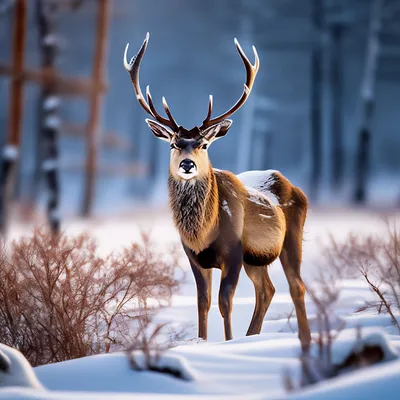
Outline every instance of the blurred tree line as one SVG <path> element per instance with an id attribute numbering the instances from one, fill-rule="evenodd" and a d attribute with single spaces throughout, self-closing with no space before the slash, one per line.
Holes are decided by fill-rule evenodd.
<path id="1" fill-rule="evenodd" d="M 132 200 L 143 201 L 166 199 L 167 149 L 152 138 L 144 123 L 144 115 L 136 105 L 129 80 L 122 68 L 123 45 L 129 41 L 133 52 L 148 30 L 152 35 L 148 58 L 142 72 L 142 84 L 151 83 L 156 98 L 166 95 L 179 123 L 189 128 L 199 123 L 205 116 L 208 93 L 214 94 L 216 113 L 230 105 L 242 88 L 244 73 L 231 41 L 236 35 L 245 49 L 254 43 L 260 53 L 261 69 L 251 98 L 237 116 L 232 130 L 226 139 L 209 149 L 214 166 L 238 172 L 248 169 L 279 169 L 307 191 L 313 202 L 366 204 L 387 199 L 388 204 L 399 199 L 398 177 L 400 168 L 397 101 L 400 95 L 400 29 L 396 22 L 400 15 L 400 0 L 253 0 L 187 1 L 71 0 L 0 0 L 0 112 L 2 153 L 0 226 L 5 230 L 8 199 L 19 199 L 29 210 L 46 201 L 49 222 L 55 232 L 59 230 L 61 214 L 80 212 L 85 217 L 94 211 L 123 210 Z"/>

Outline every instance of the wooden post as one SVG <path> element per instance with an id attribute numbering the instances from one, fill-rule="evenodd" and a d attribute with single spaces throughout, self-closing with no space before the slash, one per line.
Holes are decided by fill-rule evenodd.
<path id="1" fill-rule="evenodd" d="M 16 0 L 15 5 L 13 32 L 13 53 L 12 57 L 13 61 L 12 69 L 10 99 L 9 120 L 9 129 L 7 134 L 6 143 L 3 151 L 1 164 L 0 195 L 0 234 L 5 236 L 7 227 L 7 216 L 9 209 L 8 203 L 12 194 L 14 170 L 19 156 L 20 133 L 23 116 L 23 85 L 22 74 L 24 63 L 25 44 L 26 32 L 27 7 L 26 0 Z"/>
<path id="2" fill-rule="evenodd" d="M 364 75 L 361 90 L 362 112 L 361 121 L 357 141 L 356 169 L 355 174 L 355 182 L 354 199 L 355 203 L 365 203 L 367 195 L 367 185 L 369 165 L 371 136 L 371 123 L 375 106 L 374 85 L 375 84 L 379 53 L 379 36 L 382 26 L 382 18 L 383 0 L 374 0 L 371 9 L 369 35 L 367 45 L 367 51 Z"/>
<path id="3" fill-rule="evenodd" d="M 323 24 L 323 9 L 321 0 L 312 0 L 312 21 L 314 28 L 314 34 L 316 38 L 311 58 L 311 105 L 310 109 L 311 131 L 311 163 L 310 188 L 310 199 L 316 200 L 320 183 L 322 168 L 322 112 L 321 108 L 322 100 L 322 43 L 321 39 Z"/>
<path id="4" fill-rule="evenodd" d="M 331 27 L 331 58 L 330 62 L 331 66 L 330 75 L 331 92 L 332 96 L 331 101 L 332 105 L 331 112 L 331 141 L 330 145 L 331 149 L 332 181 L 332 185 L 333 189 L 340 189 L 343 178 L 343 161 L 343 143 L 342 120 L 342 46 L 343 25 L 340 23 L 334 23 Z"/>
<path id="5" fill-rule="evenodd" d="M 90 216 L 94 200 L 95 180 L 97 163 L 99 123 L 102 97 L 99 90 L 95 90 L 91 98 L 89 119 L 87 128 L 86 161 L 86 171 L 83 202 L 82 207 L 81 214 L 84 218 Z M 108 29 L 109 19 L 109 0 L 99 0 L 99 4 L 97 26 L 97 37 L 96 48 L 92 72 L 95 87 L 100 87 L 104 73 L 106 61 L 106 49 Z"/>

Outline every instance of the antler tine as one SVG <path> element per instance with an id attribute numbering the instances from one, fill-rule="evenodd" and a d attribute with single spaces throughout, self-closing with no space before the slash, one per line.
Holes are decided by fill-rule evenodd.
<path id="1" fill-rule="evenodd" d="M 255 63 L 253 66 L 241 47 L 239 43 L 236 38 L 234 39 L 235 45 L 242 59 L 245 66 L 247 75 L 246 80 L 246 84 L 247 88 L 251 91 L 256 75 L 259 69 L 259 59 L 257 51 L 254 45 L 252 47 L 255 59 Z"/>
<path id="2" fill-rule="evenodd" d="M 255 59 L 254 65 L 250 62 L 248 58 L 244 52 L 236 38 L 235 37 L 234 42 L 238 52 L 244 64 L 246 71 L 246 81 L 242 95 L 238 101 L 228 111 L 221 115 L 216 118 L 210 119 L 212 110 L 212 96 L 210 96 L 208 111 L 207 116 L 200 128 L 202 130 L 207 128 L 217 123 L 222 121 L 227 118 L 231 115 L 235 113 L 246 101 L 249 96 L 253 86 L 260 64 L 258 54 L 255 46 L 252 46 L 253 51 Z"/>
<path id="3" fill-rule="evenodd" d="M 128 63 L 127 58 L 127 53 L 129 46 L 129 42 L 126 46 L 124 54 L 124 65 L 125 69 L 129 72 L 138 102 L 143 107 L 145 111 L 158 121 L 164 125 L 168 126 L 174 130 L 178 130 L 178 126 L 171 113 L 167 105 L 166 111 L 169 119 L 162 117 L 156 110 L 150 93 L 149 86 L 146 87 L 147 102 L 142 92 L 140 87 L 139 76 L 140 65 L 147 47 L 148 42 L 149 38 L 149 33 L 147 33 L 144 41 L 137 55 L 133 57 Z"/>
<path id="4" fill-rule="evenodd" d="M 144 41 L 137 55 L 131 58 L 130 62 L 127 61 L 127 54 L 129 46 L 129 43 L 127 43 L 124 54 L 124 66 L 127 71 L 130 75 L 131 79 L 137 99 L 139 103 L 145 110 L 148 113 L 154 117 L 145 99 L 141 90 L 139 80 L 139 76 L 140 64 L 146 50 L 149 38 L 149 33 L 147 33 Z"/>
<path id="5" fill-rule="evenodd" d="M 204 123 L 204 121 L 208 121 L 210 120 L 212 112 L 213 102 L 213 97 L 214 96 L 210 95 L 209 96 L 208 111 L 206 119 L 202 122 Z"/>
<path id="6" fill-rule="evenodd" d="M 163 95 L 162 100 L 163 106 L 166 113 L 167 114 L 170 121 L 174 126 L 174 129 L 177 130 L 179 129 L 178 125 L 173 117 L 171 113 L 168 105 L 164 96 Z"/>
<path id="7" fill-rule="evenodd" d="M 151 115 L 160 122 L 165 125 L 170 126 L 170 121 L 159 114 L 158 113 L 155 108 L 150 91 L 149 86 L 149 84 L 146 88 L 146 95 L 148 104 L 151 111 Z"/>
<path id="8" fill-rule="evenodd" d="M 160 122 L 165 125 L 170 127 L 174 130 L 176 131 L 178 130 L 178 126 L 171 113 L 164 97 L 162 99 L 163 105 L 166 112 L 169 118 L 170 119 L 167 119 L 163 117 L 157 112 L 153 102 L 149 87 L 149 84 L 146 88 L 146 94 L 151 113 L 153 116 L 155 118 Z"/>

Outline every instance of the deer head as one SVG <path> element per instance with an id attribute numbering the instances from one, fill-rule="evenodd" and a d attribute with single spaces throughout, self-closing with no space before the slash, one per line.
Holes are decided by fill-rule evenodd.
<path id="1" fill-rule="evenodd" d="M 207 150 L 212 142 L 226 135 L 232 123 L 228 117 L 235 113 L 246 101 L 252 89 L 259 66 L 259 60 L 257 52 L 253 45 L 253 50 L 256 64 L 252 65 L 235 38 L 234 43 L 246 69 L 247 76 L 242 95 L 238 101 L 228 111 L 217 117 L 211 118 L 213 103 L 213 98 L 210 94 L 207 116 L 200 127 L 196 126 L 189 130 L 177 124 L 171 113 L 164 96 L 162 100 L 163 106 L 168 118 L 162 116 L 156 111 L 148 85 L 146 89 L 146 100 L 141 90 L 139 80 L 139 73 L 140 65 L 147 47 L 149 39 L 149 32 L 146 37 L 137 55 L 132 58 L 130 62 L 126 61 L 129 42 L 126 46 L 124 54 L 124 67 L 130 74 L 136 96 L 139 104 L 156 120 L 146 119 L 147 123 L 155 136 L 160 139 L 169 142 L 171 150 L 170 165 L 170 171 L 174 178 L 187 180 L 208 174 L 210 166 Z"/>

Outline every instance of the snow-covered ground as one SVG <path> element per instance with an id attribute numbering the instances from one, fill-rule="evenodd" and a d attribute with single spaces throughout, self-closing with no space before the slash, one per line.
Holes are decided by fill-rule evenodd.
<path id="1" fill-rule="evenodd" d="M 160 362 L 165 365 L 174 365 L 184 371 L 189 380 L 183 380 L 155 372 L 137 372 L 130 369 L 126 356 L 122 353 L 94 356 L 62 363 L 35 368 L 36 375 L 49 392 L 42 392 L 32 389 L 0 389 L 0 399 L 96 399 L 111 398 L 119 399 L 138 398 L 142 399 L 217 398 L 269 399 L 288 398 L 284 386 L 283 374 L 290 374 L 296 382 L 299 378 L 299 359 L 300 349 L 296 331 L 297 327 L 295 318 L 287 319 L 293 308 L 284 275 L 279 262 L 275 262 L 270 269 L 271 278 L 276 288 L 276 293 L 264 322 L 261 335 L 244 338 L 254 307 L 253 287 L 246 275 L 242 275 L 235 295 L 233 313 L 233 341 L 223 342 L 223 329 L 217 303 L 219 271 L 214 272 L 213 302 L 209 318 L 209 342 L 205 343 L 194 340 L 170 350 Z M 336 360 L 343 359 L 354 340 L 356 326 L 366 327 L 362 330 L 364 337 L 377 338 L 386 345 L 389 362 L 342 376 L 290 395 L 289 398 L 314 399 L 374 399 L 379 396 L 386 399 L 397 399 L 400 392 L 400 361 L 392 358 L 400 352 L 400 337 L 386 315 L 354 314 L 355 310 L 367 300 L 375 297 L 361 279 L 340 283 L 341 290 L 333 318 L 333 328 L 340 326 L 345 322 L 345 330 L 340 334 L 335 350 Z M 312 282 L 317 268 L 322 267 L 317 261 L 322 243 L 326 240 L 328 233 L 343 239 L 348 232 L 384 232 L 385 228 L 380 214 L 371 211 L 333 209 L 329 211 L 316 209 L 310 211 L 306 227 L 304 250 L 303 275 L 306 282 Z M 116 249 L 138 238 L 141 229 L 147 231 L 151 228 L 153 237 L 161 248 L 179 240 L 167 211 L 160 210 L 156 212 L 141 211 L 130 218 L 125 217 L 87 222 L 70 222 L 66 230 L 73 233 L 89 228 L 97 237 L 102 250 Z M 197 312 L 194 282 L 187 261 L 182 256 L 182 268 L 188 272 L 180 293 L 174 297 L 172 307 L 164 310 L 159 316 L 160 320 L 184 324 L 187 328 L 187 338 L 196 337 Z M 316 332 L 315 308 L 308 297 L 307 305 L 311 329 Z M 400 213 L 392 213 L 390 218 L 400 221 Z M 374 331 L 375 326 L 379 328 L 381 333 Z M 14 235 L 22 233 L 15 229 Z"/>

